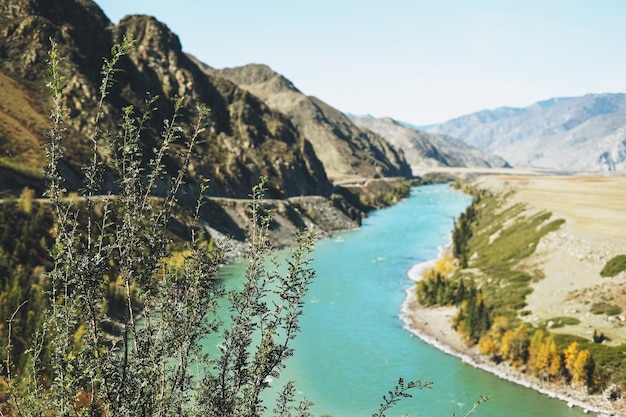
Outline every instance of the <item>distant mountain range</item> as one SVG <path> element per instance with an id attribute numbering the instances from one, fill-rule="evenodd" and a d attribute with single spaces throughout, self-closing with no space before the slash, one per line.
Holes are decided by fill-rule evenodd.
<path id="1" fill-rule="evenodd" d="M 415 175 L 418 175 L 429 168 L 436 167 L 464 167 L 503 168 L 510 167 L 506 160 L 498 156 L 486 153 L 460 140 L 448 135 L 421 131 L 409 124 L 397 121 L 390 118 L 375 118 L 371 116 L 350 116 L 355 124 L 377 133 L 386 139 L 397 148 L 402 149 Z"/>
<path id="2" fill-rule="evenodd" d="M 487 152 L 500 155 L 516 167 L 533 167 L 572 171 L 613 171 L 626 169 L 626 95 L 621 93 L 614 94 L 590 94 L 580 97 L 556 98 L 542 101 L 525 108 L 500 107 L 494 110 L 485 110 L 460 117 L 428 128 L 427 132 L 447 134 L 460 139 L 473 146 Z"/>

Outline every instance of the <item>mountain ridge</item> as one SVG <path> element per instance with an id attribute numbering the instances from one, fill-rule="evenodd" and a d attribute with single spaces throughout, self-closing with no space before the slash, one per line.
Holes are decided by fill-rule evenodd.
<path id="1" fill-rule="evenodd" d="M 63 162 L 71 176 L 69 188 L 80 188 L 81 178 L 79 167 L 90 150 L 86 139 L 95 129 L 94 120 L 82 116 L 94 113 L 97 103 L 102 57 L 108 55 L 114 42 L 126 35 L 132 35 L 136 41 L 135 46 L 120 62 L 120 68 L 103 109 L 102 128 L 111 131 L 116 129 L 114 120 L 119 120 L 120 109 L 130 104 L 140 109 L 147 91 L 159 97 L 153 121 L 148 124 L 142 145 L 149 153 L 161 128 L 161 121 L 171 117 L 173 106 L 171 101 L 176 95 L 186 97 L 188 104 L 181 115 L 181 125 L 191 125 L 194 115 L 193 109 L 196 103 L 205 103 L 212 109 L 212 129 L 201 138 L 204 143 L 197 151 L 202 157 L 195 161 L 187 189 L 192 194 L 201 178 L 212 178 L 210 193 L 219 196 L 246 197 L 259 176 L 267 176 L 270 197 L 286 197 L 304 194 L 331 195 L 332 187 L 310 145 L 281 113 L 272 110 L 255 97 L 223 78 L 211 77 L 203 72 L 182 52 L 180 40 L 166 25 L 149 16 L 127 16 L 114 26 L 93 2 L 85 0 L 69 0 L 53 5 L 40 0 L 10 8 L 12 12 L 0 24 L 0 31 L 4 36 L 0 43 L 0 54 L 3 58 L 2 73 L 19 84 L 28 98 L 37 103 L 37 110 L 46 108 L 48 97 L 43 85 L 30 81 L 42 78 L 46 68 L 44 52 L 49 49 L 49 38 L 58 39 L 60 53 L 64 58 L 61 71 L 68 75 L 63 100 L 69 116 L 67 139 L 73 141 Z M 21 166 L 44 166 L 43 151 L 30 159 L 14 155 L 13 161 L 22 161 Z M 5 121 L 12 119 L 6 112 L 1 112 Z M 171 167 L 181 162 L 173 158 Z M 18 143 L 19 138 L 4 138 Z M 43 134 L 37 140 L 43 144 Z"/>
<path id="2" fill-rule="evenodd" d="M 286 114 L 301 134 L 309 139 L 328 173 L 331 178 L 342 178 L 346 176 L 362 176 L 379 177 L 394 176 L 411 177 L 411 170 L 402 153 L 378 135 L 372 132 L 360 129 L 347 116 L 330 105 L 313 96 L 304 95 L 294 84 L 282 75 L 275 72 L 265 64 L 249 64 L 240 67 L 219 69 L 203 66 L 207 73 L 225 77 L 263 100 L 268 106 Z"/>
<path id="3" fill-rule="evenodd" d="M 515 166 L 567 170 L 596 171 L 613 171 L 626 169 L 626 93 L 603 93 L 572 97 L 559 97 L 542 100 L 524 108 L 502 107 L 490 110 L 484 110 L 455 118 L 429 128 L 428 132 L 448 134 L 461 139 L 480 149 L 501 155 Z"/>
<path id="4" fill-rule="evenodd" d="M 359 126 L 376 132 L 395 146 L 403 150 L 415 176 L 433 167 L 465 167 L 488 168 L 506 168 L 511 166 L 506 161 L 498 156 L 485 153 L 456 138 L 443 134 L 425 132 L 409 127 L 404 123 L 391 118 L 375 118 L 371 116 L 352 116 L 352 120 Z"/>
<path id="5" fill-rule="evenodd" d="M 67 109 L 64 136 L 65 153 L 60 163 L 68 192 L 80 192 L 84 182 L 82 165 L 92 157 L 93 132 L 102 132 L 96 141 L 98 154 L 104 163 L 103 194 L 117 194 L 115 172 L 106 166 L 112 157 L 106 145 L 107 136 L 119 133 L 122 109 L 132 106 L 140 117 L 148 93 L 157 98 L 151 119 L 144 124 L 139 145 L 148 164 L 158 144 L 164 124 L 172 119 L 175 97 L 184 97 L 185 105 L 177 119 L 183 136 L 189 133 L 196 120 L 196 105 L 203 104 L 211 110 L 209 127 L 202 132 L 184 183 L 176 197 L 183 210 L 194 207 L 202 181 L 209 179 L 208 202 L 201 216 L 202 223 L 211 236 L 214 231 L 245 241 L 248 223 L 247 206 L 251 189 L 264 177 L 266 187 L 265 198 L 274 204 L 275 213 L 270 234 L 273 242 L 282 247 L 296 244 L 296 231 L 304 225 L 321 237 L 337 231 L 357 227 L 367 211 L 393 203 L 407 194 L 408 184 L 395 177 L 406 164 L 401 153 L 396 154 L 398 165 L 388 164 L 389 159 L 378 160 L 376 154 L 363 153 L 355 161 L 368 170 L 354 171 L 369 181 L 349 189 L 343 185 L 333 186 L 311 142 L 284 113 L 270 107 L 260 98 L 221 75 L 207 72 L 182 50 L 180 39 L 164 23 L 145 15 L 125 16 L 117 25 L 111 22 L 92 0 L 0 0 L 0 197 L 18 197 L 26 186 L 41 196 L 44 190 L 45 134 L 49 127 L 50 97 L 44 82 L 51 39 L 55 40 L 61 60 L 58 70 L 65 76 L 61 107 Z M 134 46 L 118 63 L 118 71 L 101 108 L 98 104 L 103 57 L 109 57 L 113 46 L 128 35 L 134 39 Z M 171 144 L 171 153 L 164 159 L 166 170 L 158 182 L 154 195 L 165 195 L 174 176 L 182 166 L 184 140 Z M 287 79 L 278 78 L 274 90 L 296 89 Z M 331 122 L 326 128 L 340 131 L 344 128 Z M 382 178 L 379 184 L 371 178 L 389 176 L 395 179 Z M 315 106 L 324 107 L 326 103 L 318 102 Z"/>

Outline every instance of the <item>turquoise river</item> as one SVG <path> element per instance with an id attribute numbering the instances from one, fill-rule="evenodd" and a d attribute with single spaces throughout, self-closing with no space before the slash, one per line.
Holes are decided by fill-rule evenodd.
<path id="1" fill-rule="evenodd" d="M 371 213 L 358 230 L 341 233 L 316 243 L 314 267 L 318 276 L 310 287 L 301 321 L 302 330 L 294 344 L 295 352 L 279 381 L 296 380 L 298 391 L 315 404 L 312 409 L 314 416 L 326 415 L 336 417 L 370 416 L 377 411 L 383 395 L 395 385 L 399 377 L 435 382 L 432 389 L 412 391 L 413 398 L 403 400 L 388 412 L 387 416 L 452 416 L 454 412 L 463 416 L 482 395 L 490 395 L 490 400 L 480 406 L 473 415 L 477 417 L 529 417 L 542 416 L 557 417 L 582 416 L 582 409 L 569 409 L 566 404 L 476 369 L 426 344 L 403 328 L 399 315 L 406 291 L 411 285 L 406 273 L 413 265 L 436 258 L 441 247 L 449 242 L 454 220 L 470 202 L 468 197 L 443 185 L 413 187 L 410 198 L 392 207 Z M 224 268 L 222 276 L 228 286 L 236 286 L 243 276 L 243 262 L 238 262 Z"/>

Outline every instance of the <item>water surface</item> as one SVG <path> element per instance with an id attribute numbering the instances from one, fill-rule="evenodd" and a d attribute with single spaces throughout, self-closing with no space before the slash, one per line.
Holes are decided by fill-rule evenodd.
<path id="1" fill-rule="evenodd" d="M 299 391 L 315 404 L 312 410 L 315 416 L 328 415 L 336 417 L 370 416 L 377 411 L 383 395 L 393 388 L 399 377 L 435 382 L 432 389 L 412 392 L 415 398 L 403 400 L 386 415 L 391 416 L 450 416 L 456 412 L 462 416 L 482 394 L 492 397 L 472 415 L 479 417 L 533 417 L 538 416 L 565 417 L 582 415 L 581 409 L 570 409 L 563 403 L 476 369 L 424 343 L 403 328 L 399 315 L 406 289 L 411 286 L 406 273 L 415 264 L 436 258 L 441 247 L 449 242 L 454 220 L 470 202 L 468 197 L 443 185 L 415 187 L 409 199 L 389 208 L 371 213 L 360 229 L 343 233 L 317 243 L 314 255 L 317 278 L 310 288 L 301 322 L 302 331 L 295 342 L 295 356 L 290 360 L 281 380 L 295 379 Z M 223 275 L 233 286 L 243 275 L 243 263 L 236 263 L 225 268 Z"/>

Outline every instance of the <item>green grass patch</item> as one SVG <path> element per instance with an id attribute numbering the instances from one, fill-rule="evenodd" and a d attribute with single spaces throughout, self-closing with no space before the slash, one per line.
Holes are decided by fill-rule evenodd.
<path id="1" fill-rule="evenodd" d="M 600 272 L 601 277 L 614 277 L 620 273 L 626 270 L 626 255 L 617 255 L 608 261 Z"/>
<path id="2" fill-rule="evenodd" d="M 352 205 L 365 212 L 381 208 L 390 206 L 409 196 L 411 188 L 415 181 L 400 179 L 393 180 L 372 180 L 367 182 L 367 185 L 359 186 L 338 186 L 335 192 L 343 197 Z"/>
<path id="3" fill-rule="evenodd" d="M 595 315 L 604 314 L 608 316 L 614 316 L 619 314 L 622 312 L 622 308 L 616 305 L 605 302 L 596 302 L 591 305 L 590 310 L 592 314 L 597 314 Z"/>
<path id="4" fill-rule="evenodd" d="M 564 316 L 560 316 L 558 317 L 554 317 L 546 320 L 541 323 L 540 327 L 544 327 L 548 329 L 553 329 L 566 327 L 564 326 L 568 325 L 576 325 L 580 324 L 580 320 L 574 317 Z"/>
<path id="5" fill-rule="evenodd" d="M 559 350 L 561 351 L 565 349 L 573 342 L 578 342 L 582 349 L 586 349 L 588 345 L 592 345 L 588 339 L 579 336 L 567 334 L 557 333 L 553 333 L 552 336 Z"/>
<path id="6" fill-rule="evenodd" d="M 9 158 L 0 157 L 0 166 L 7 168 L 30 177 L 39 179 L 43 179 L 43 169 L 36 166 L 34 166 L 30 163 L 25 163 L 15 160 L 7 159 Z"/>
<path id="7" fill-rule="evenodd" d="M 514 319 L 526 305 L 525 297 L 532 292 L 530 285 L 532 277 L 529 273 L 514 269 L 521 261 L 534 253 L 541 238 L 550 232 L 556 230 L 565 222 L 561 219 L 552 220 L 552 214 L 544 211 L 527 213 L 527 207 L 524 203 L 508 204 L 509 194 L 491 195 L 483 193 L 476 207 L 477 216 L 472 225 L 472 233 L 468 241 L 468 268 L 480 269 L 480 287 L 493 309 L 493 315 L 503 315 Z M 454 277 L 463 275 L 461 269 Z"/>

